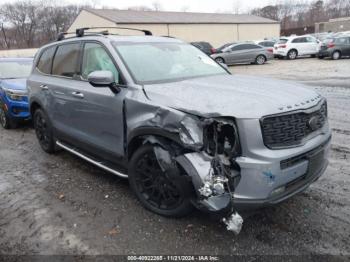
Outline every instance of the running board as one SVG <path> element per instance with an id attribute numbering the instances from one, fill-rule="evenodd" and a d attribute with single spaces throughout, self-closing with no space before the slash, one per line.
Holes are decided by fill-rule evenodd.
<path id="1" fill-rule="evenodd" d="M 117 171 L 111 168 L 110 168 L 103 164 L 92 159 L 93 158 L 88 157 L 77 151 L 65 145 L 59 141 L 56 141 L 56 145 L 65 150 L 83 159 L 100 168 L 113 174 L 123 178 L 127 178 L 128 176 L 128 175 Z"/>

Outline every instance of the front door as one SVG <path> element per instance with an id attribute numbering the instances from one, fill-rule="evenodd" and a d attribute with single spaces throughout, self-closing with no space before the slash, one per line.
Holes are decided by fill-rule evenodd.
<path id="1" fill-rule="evenodd" d="M 71 111 L 71 124 L 73 129 L 76 130 L 76 135 L 83 139 L 85 144 L 99 150 L 103 153 L 123 156 L 124 150 L 124 144 L 123 101 L 127 92 L 127 88 L 122 88 L 119 93 L 113 93 L 109 87 L 97 88 L 92 86 L 87 80 L 89 74 L 94 71 L 111 71 L 117 84 L 122 84 L 120 75 L 111 56 L 102 44 L 95 42 L 85 42 L 83 46 L 83 51 L 80 74 L 81 80 L 78 86 L 72 91 L 72 95 L 74 102 L 74 110 Z"/>

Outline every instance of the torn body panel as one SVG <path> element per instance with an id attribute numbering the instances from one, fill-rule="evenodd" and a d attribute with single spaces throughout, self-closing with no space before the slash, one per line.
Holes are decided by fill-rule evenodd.
<path id="1" fill-rule="evenodd" d="M 161 147 L 156 147 L 155 154 L 162 169 L 171 169 L 175 162 L 180 165 L 187 175 L 191 178 L 196 194 L 195 204 L 204 209 L 215 212 L 224 211 L 232 212 L 232 195 L 235 185 L 239 179 L 239 171 L 233 159 L 239 155 L 239 143 L 237 131 L 235 126 L 233 120 L 202 119 L 174 109 L 159 107 L 159 105 L 153 105 L 151 101 L 144 99 L 141 104 L 139 100 L 130 99 L 126 101 L 126 112 L 128 121 L 127 125 L 128 133 L 132 135 L 127 140 L 132 140 L 136 130 L 152 128 L 152 133 L 137 134 L 143 136 L 143 143 L 157 144 Z M 142 107 L 143 114 L 139 115 L 140 109 L 134 111 L 135 106 L 134 103 L 138 103 L 138 107 Z M 162 131 L 158 135 L 154 133 L 155 127 Z"/>

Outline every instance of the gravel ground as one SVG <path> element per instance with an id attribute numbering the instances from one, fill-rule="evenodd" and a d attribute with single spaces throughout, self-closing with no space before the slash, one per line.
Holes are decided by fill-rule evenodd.
<path id="1" fill-rule="evenodd" d="M 33 130 L 28 126 L 9 131 L 0 130 L 0 254 L 181 254 L 242 255 L 291 254 L 350 254 L 350 160 L 350 60 L 330 61 L 319 61 L 315 59 L 299 59 L 295 61 L 274 61 L 262 66 L 231 66 L 232 72 L 298 80 L 307 83 L 328 98 L 330 119 L 333 130 L 333 140 L 330 165 L 325 174 L 307 190 L 280 205 L 262 210 L 245 219 L 243 229 L 239 235 L 235 236 L 221 225 L 198 211 L 183 219 L 169 219 L 158 216 L 143 209 L 132 194 L 126 181 L 113 176 L 98 169 L 66 152 L 61 152 L 55 155 L 45 154 L 39 147 Z"/>

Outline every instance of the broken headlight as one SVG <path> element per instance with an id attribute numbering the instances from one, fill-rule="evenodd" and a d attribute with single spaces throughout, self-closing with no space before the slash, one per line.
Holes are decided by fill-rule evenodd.
<path id="1" fill-rule="evenodd" d="M 207 124 L 204 129 L 204 149 L 209 155 L 213 156 L 222 155 L 230 159 L 237 157 L 241 152 L 238 134 L 237 128 L 233 120 L 213 120 Z"/>
<path id="2" fill-rule="evenodd" d="M 179 130 L 180 141 L 181 140 L 183 144 L 199 148 L 203 146 L 203 129 L 202 124 L 199 120 L 189 116 L 185 116 L 181 122 L 181 126 Z"/>

